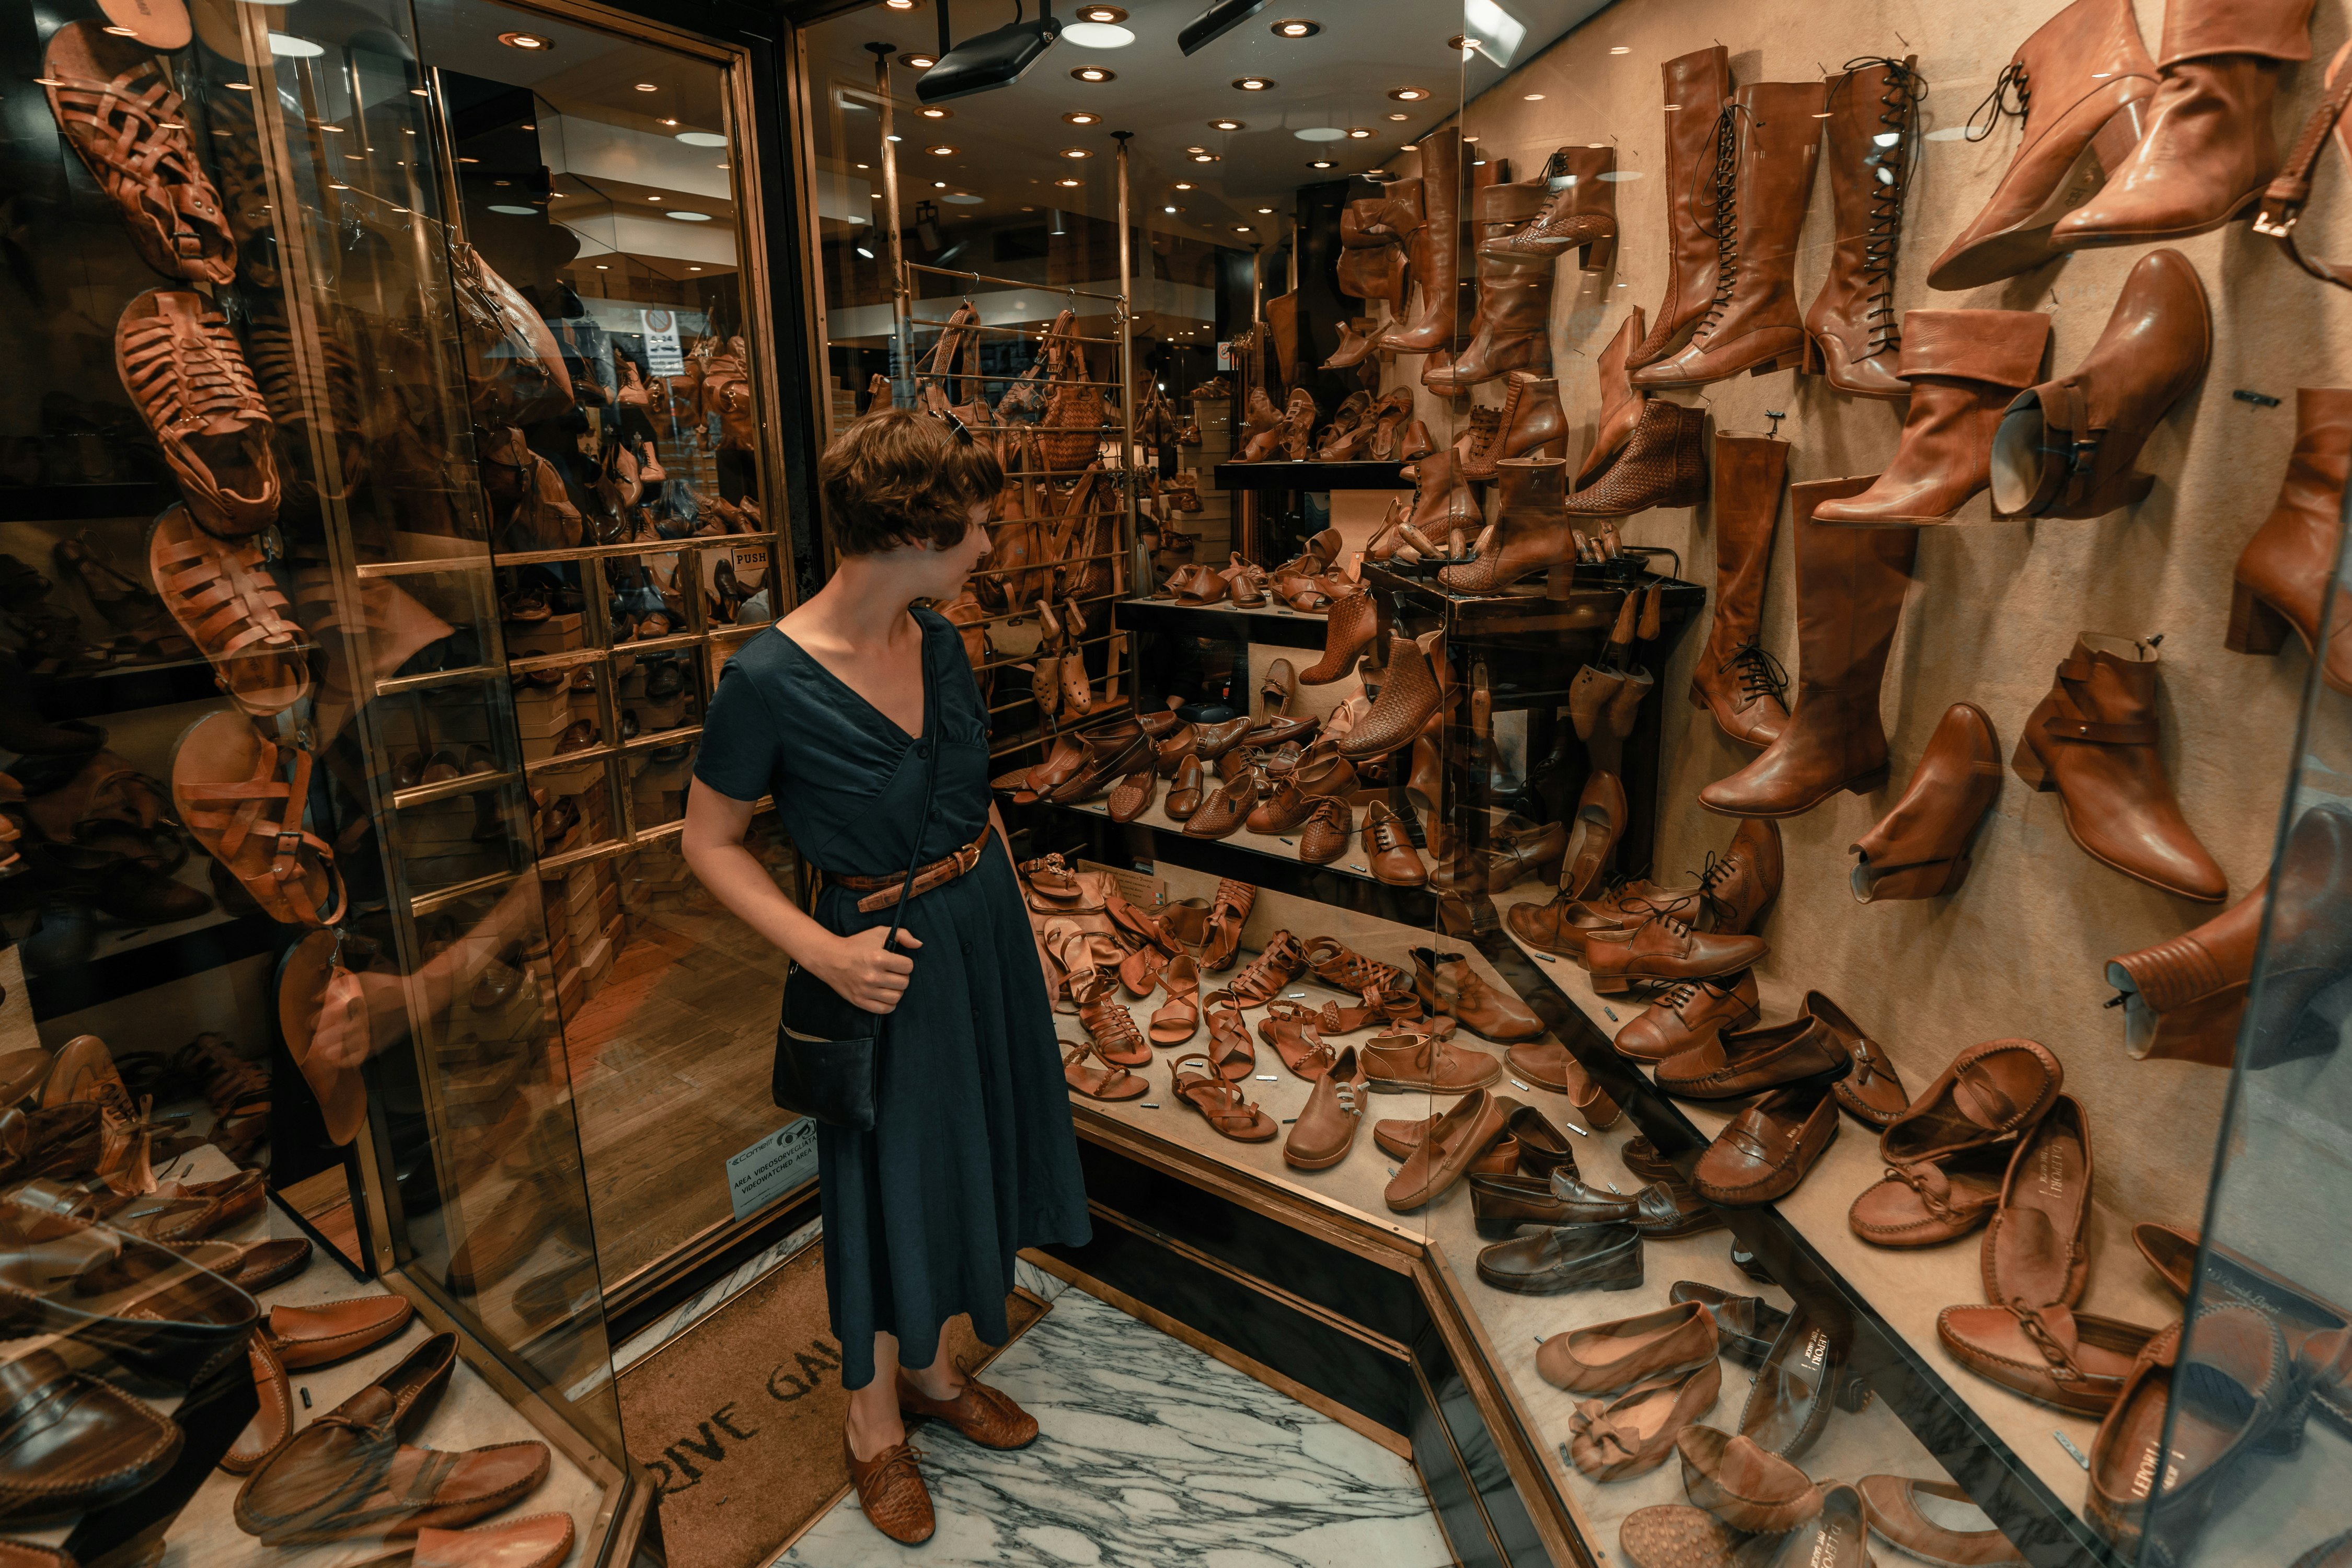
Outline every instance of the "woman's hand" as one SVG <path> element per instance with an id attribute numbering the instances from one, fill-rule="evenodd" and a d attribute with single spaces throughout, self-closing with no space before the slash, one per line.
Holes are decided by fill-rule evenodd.
<path id="1" fill-rule="evenodd" d="M 885 947 L 888 927 L 873 927 L 834 942 L 828 954 L 810 965 L 837 994 L 862 1010 L 879 1015 L 893 1013 L 908 984 L 913 965 L 911 958 Z M 912 933 L 901 928 L 897 934 L 897 946 L 912 951 L 923 945 Z"/>

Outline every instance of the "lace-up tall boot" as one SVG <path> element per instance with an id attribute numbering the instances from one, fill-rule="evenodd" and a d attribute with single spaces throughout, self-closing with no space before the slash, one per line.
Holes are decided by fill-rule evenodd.
<path id="1" fill-rule="evenodd" d="M 1714 296 L 1719 247 L 1706 225 L 1713 205 L 1713 175 L 1706 172 L 1717 163 L 1721 118 L 1734 94 L 1727 49 L 1719 44 L 1664 62 L 1662 68 L 1666 142 L 1664 193 L 1667 203 L 1667 279 L 1664 298 L 1650 320 L 1650 328 L 1625 361 L 1628 367 L 1646 366 L 1671 353 L 1703 314 Z"/>
<path id="2" fill-rule="evenodd" d="M 1555 269 L 1548 264 L 1526 267 L 1509 259 L 1495 259 L 1481 253 L 1476 259 L 1477 302 L 1466 348 L 1448 363 L 1433 357 L 1423 372 L 1423 384 L 1444 395 L 1455 395 L 1517 370 L 1548 373 L 1552 365 L 1549 332 Z M 1517 233 L 1542 209 L 1545 190 L 1540 184 L 1500 184 L 1477 191 L 1472 201 L 1479 234 Z"/>
<path id="3" fill-rule="evenodd" d="M 1755 83 L 1738 89 L 1725 114 L 1718 144 L 1713 228 L 1717 243 L 1717 269 L 1712 299 L 1681 352 L 1633 372 L 1632 385 L 1650 391 L 1703 385 L 1743 373 L 1758 374 L 1811 366 L 1814 351 L 1799 314 L 1794 286 L 1795 259 L 1821 144 L 1825 83 Z"/>
<path id="4" fill-rule="evenodd" d="M 1498 591 L 1535 570 L 1575 562 L 1576 551 L 1569 521 L 1562 509 L 1565 461 L 1555 458 L 1508 458 L 1496 465 L 1501 505 L 1495 526 L 1484 535 L 1476 559 L 1442 568 L 1439 580 L 1448 587 L 1471 591 Z"/>
<path id="5" fill-rule="evenodd" d="M 1760 749 L 1774 742 L 1788 717 L 1783 701 L 1785 678 L 1759 643 L 1763 599 L 1790 446 L 1784 440 L 1718 434 L 1716 441 L 1715 522 L 1717 588 L 1710 631 L 1693 673 L 1688 697 L 1693 706 L 1711 711 L 1720 730 L 1732 740 Z"/>
<path id="6" fill-rule="evenodd" d="M 1617 229 L 1612 184 L 1601 177 L 1615 171 L 1615 146 L 1563 145 L 1554 152 L 1538 179 L 1528 186 L 1543 194 L 1542 208 L 1526 226 L 1508 231 L 1489 231 L 1479 244 L 1479 258 L 1524 264 L 1548 265 L 1570 249 L 1580 249 L 1580 270 L 1606 270 L 1613 258 Z"/>
<path id="7" fill-rule="evenodd" d="M 1421 289 L 1422 311 L 1408 326 L 1402 310 L 1374 343 L 1381 352 L 1423 353 L 1453 344 L 1461 330 L 1460 265 L 1462 249 L 1461 177 L 1461 140 L 1459 128 L 1448 127 L 1421 140 L 1420 223 L 1408 236 L 1412 272 Z"/>
<path id="8" fill-rule="evenodd" d="M 1804 321 L 1832 385 L 1849 394 L 1891 399 L 1908 396 L 1910 389 L 1895 374 L 1901 331 L 1893 296 L 1903 207 L 1907 188 L 1918 91 L 1915 55 L 1899 61 L 1874 58 L 1827 80 L 1825 155 L 1832 187 L 1835 237 L 1826 278 Z"/>

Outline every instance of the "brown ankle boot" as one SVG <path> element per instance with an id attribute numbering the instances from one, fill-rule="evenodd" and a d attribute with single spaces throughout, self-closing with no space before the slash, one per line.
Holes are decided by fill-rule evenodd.
<path id="1" fill-rule="evenodd" d="M 1512 259 L 1496 259 L 1482 252 L 1476 258 L 1477 308 L 1468 332 L 1469 345 L 1448 364 L 1439 365 L 1434 358 L 1422 374 L 1424 386 L 1451 396 L 1517 370 L 1549 374 L 1551 364 L 1549 329 L 1555 269 L 1549 265 L 1524 266 Z M 1495 184 L 1475 193 L 1475 233 L 1507 236 L 1523 226 L 1541 210 L 1545 197 L 1542 187 L 1521 184 Z"/>
<path id="2" fill-rule="evenodd" d="M 1433 631 L 1416 638 L 1400 634 L 1391 636 L 1389 658 L 1371 708 L 1339 743 L 1339 754 L 1353 763 L 1385 755 L 1409 746 L 1444 700 L 1444 690 L 1436 666 L 1443 663 L 1442 632 Z"/>
<path id="3" fill-rule="evenodd" d="M 1835 237 L 1827 274 L 1804 321 L 1832 386 L 1859 395 L 1893 399 L 1909 395 L 1910 388 L 1895 374 L 1901 331 L 1892 297 L 1921 84 L 1913 57 L 1875 60 L 1827 79 L 1825 154 L 1832 189 Z"/>
<path id="4" fill-rule="evenodd" d="M 2059 668 L 2053 687 L 2032 713 L 2011 762 L 2014 771 L 2034 789 L 2058 792 L 2069 833 L 2088 854 L 2123 873 L 2180 897 L 2217 903 L 2227 897 L 2226 877 L 2187 824 L 2159 757 L 2156 699 L 2158 653 L 2153 645 L 2125 637 L 2085 632 Z"/>
<path id="5" fill-rule="evenodd" d="M 2253 206 L 2279 166 L 2273 120 L 2282 66 L 2311 58 L 2311 0 L 2168 0 L 2156 91 L 2139 144 L 2094 198 L 2056 222 L 2049 243 L 2059 251 L 2183 238 L 2216 228 Z"/>
<path id="6" fill-rule="evenodd" d="M 2307 388 L 2297 391 L 2297 439 L 2274 508 L 2242 550 L 2234 573 L 2232 610 L 2224 645 L 2233 652 L 2276 655 L 2291 625 L 2308 648 L 2319 647 L 2323 604 L 2330 626 L 2321 679 L 2338 691 L 2352 695 L 2352 595 L 2331 584 L 2339 548 L 2341 500 L 2352 455 L 2352 390 Z"/>
<path id="7" fill-rule="evenodd" d="M 2188 1060 L 2226 1068 L 2234 1063 L 2236 1043 L 2245 1008 L 2269 882 L 2266 875 L 2246 897 L 2202 925 L 2139 952 L 2108 960 L 2106 980 L 2122 994 L 2126 1052 L 2132 1058 Z"/>
<path id="8" fill-rule="evenodd" d="M 1369 317 L 1341 321 L 1339 327 L 1339 347 L 1320 366 L 1326 370 L 1341 370 L 1354 367 L 1371 353 L 1371 339 L 1369 333 L 1372 323 Z"/>
<path id="9" fill-rule="evenodd" d="M 1411 272 L 1420 289 L 1421 311 L 1408 323 L 1402 309 L 1373 346 L 1382 352 L 1424 354 L 1454 342 L 1466 318 L 1460 307 L 1462 144 L 1459 128 L 1450 127 L 1421 139 L 1420 224 L 1410 235 Z"/>
<path id="10" fill-rule="evenodd" d="M 1759 643 L 1763 599 L 1790 446 L 1772 437 L 1718 435 L 1714 457 L 1717 591 L 1708 637 L 1695 666 L 1689 695 L 1692 705 L 1710 710 L 1723 733 L 1740 743 L 1761 748 L 1776 740 L 1787 717 L 1784 702 L 1785 678 Z"/>
<path id="11" fill-rule="evenodd" d="M 1998 79 L 2004 91 L 1994 101 L 1997 112 L 2022 120 L 2018 144 L 2008 169 L 1980 214 L 1930 266 L 1927 283 L 1936 290 L 1968 290 L 2039 268 L 2055 256 L 2050 243 L 2053 225 L 2104 177 L 2129 160 L 2148 99 L 2157 91 L 2157 68 L 2142 40 L 2130 0 L 2074 0 L 2021 45 Z"/>
<path id="12" fill-rule="evenodd" d="M 1574 487 L 1588 487 L 1600 477 L 1630 440 L 1643 412 L 1645 395 L 1633 389 L 1629 382 L 1628 357 L 1643 338 L 1643 311 L 1637 306 L 1630 313 L 1598 360 L 1600 408 L 1593 444 L 1574 479 Z"/>
<path id="13" fill-rule="evenodd" d="M 1475 533 L 1484 521 L 1482 509 L 1454 464 L 1454 455 L 1449 450 L 1430 452 L 1416 460 L 1413 479 L 1415 489 L 1412 509 L 1403 521 L 1430 539 L 1443 542 L 1454 530 Z"/>
<path id="14" fill-rule="evenodd" d="M 1825 83 L 1758 83 L 1741 88 L 1725 115 L 1733 153 L 1727 179 L 1717 177 L 1713 229 L 1719 240 L 1718 270 L 1714 297 L 1683 351 L 1633 372 L 1632 384 L 1648 391 L 1704 385 L 1738 374 L 1808 368 L 1815 356 L 1797 307 L 1794 287 L 1795 259 L 1821 142 Z"/>
<path id="15" fill-rule="evenodd" d="M 1746 768 L 1699 791 L 1699 804 L 1707 810 L 1746 818 L 1801 816 L 1841 789 L 1862 795 L 1885 784 L 1888 752 L 1879 709 L 1882 681 L 1916 551 L 1915 530 L 1849 530 L 1823 526 L 1815 521 L 1815 508 L 1829 497 L 1863 489 L 1867 479 L 1851 479 L 1793 485 L 1799 647 L 1796 700 L 1777 741 Z"/>
<path id="16" fill-rule="evenodd" d="M 1719 934 L 1750 934 L 1780 891 L 1783 879 L 1782 842 L 1777 824 L 1769 820 L 1742 820 L 1725 853 L 1710 858 L 1700 882 L 1701 904 L 1710 918 L 1711 930 Z"/>
<path id="17" fill-rule="evenodd" d="M 1381 197 L 1352 201 L 1341 211 L 1340 250 L 1337 269 L 1337 283 L 1341 293 L 1361 300 L 1389 297 L 1390 258 L 1398 243 L 1391 235 L 1372 230 L 1368 225 L 1383 203 Z M 1362 335 L 1366 352 L 1370 352 L 1371 321 L 1364 320 L 1356 325 Z"/>
<path id="18" fill-rule="evenodd" d="M 2212 325 L 2204 290 L 2191 264 L 2178 251 L 2159 249 L 2144 256 L 2130 270 L 2099 341 L 2069 375 L 2022 393 L 2002 416 L 1992 444 L 1990 465 L 1994 516 L 2090 519 L 2139 502 L 2151 491 L 2155 477 L 2135 468 L 2136 458 L 2155 424 L 2202 375 L 2211 353 Z"/>
<path id="19" fill-rule="evenodd" d="M 1540 211 L 1527 225 L 1508 232 L 1489 234 L 1480 244 L 1479 257 L 1524 264 L 1539 262 L 1547 266 L 1569 249 L 1581 249 L 1580 270 L 1604 270 L 1612 264 L 1617 232 L 1612 184 L 1602 177 L 1615 170 L 1615 146 L 1592 147 L 1575 143 L 1556 149 L 1534 185 L 1546 198 Z"/>
<path id="20" fill-rule="evenodd" d="M 1907 789 L 1890 812 L 1850 847 L 1860 858 L 1849 879 L 1856 900 L 1863 902 L 1932 899 L 1958 891 L 1970 866 L 1968 847 L 1977 826 L 1998 795 L 2002 773 L 1998 741 L 1990 719 L 1974 704 L 1958 703 L 1949 708 L 1923 752 Z"/>
<path id="21" fill-rule="evenodd" d="M 1376 634 L 1378 614 L 1375 601 L 1368 592 L 1346 595 L 1331 606 L 1327 616 L 1326 647 L 1318 662 L 1298 673 L 1298 681 L 1305 685 L 1327 685 L 1340 680 L 1352 672 L 1358 657 L 1370 645 Z"/>
<path id="22" fill-rule="evenodd" d="M 1576 561 L 1576 552 L 1568 521 L 1562 510 L 1565 461 L 1551 458 L 1509 458 L 1496 465 L 1501 509 L 1476 559 L 1442 568 L 1439 580 L 1447 587 L 1471 591 L 1497 591 L 1532 572 Z"/>
<path id="23" fill-rule="evenodd" d="M 1873 485 L 1858 496 L 1822 502 L 1818 521 L 1871 528 L 1944 521 L 1989 483 L 1993 440 L 2010 400 L 2036 376 L 2050 331 L 2050 317 L 2039 311 L 1912 310 L 1905 317 L 1899 374 L 1913 390 L 1896 454 Z"/>
<path id="24" fill-rule="evenodd" d="M 1664 62 L 1662 68 L 1666 140 L 1664 193 L 1667 205 L 1668 251 L 1665 296 L 1650 319 L 1650 329 L 1625 361 L 1630 369 L 1649 365 L 1675 350 L 1706 310 L 1716 290 L 1721 250 L 1711 226 L 1723 110 L 1730 104 L 1734 91 L 1727 48 L 1719 44 Z"/>
<path id="25" fill-rule="evenodd" d="M 1503 459 L 1532 457 L 1557 458 L 1565 456 L 1567 421 L 1558 397 L 1558 383 L 1551 375 L 1518 370 L 1507 376 L 1506 393 L 1495 434 L 1472 459 L 1461 466 L 1465 479 L 1487 480 L 1496 477 L 1496 465 Z"/>
<path id="26" fill-rule="evenodd" d="M 1622 453 L 1594 485 L 1568 496 L 1563 508 L 1570 516 L 1623 517 L 1655 507 L 1698 506 L 1707 494 L 1705 447 L 1706 411 L 1704 405 L 1684 406 L 1664 399 L 1648 399 Z"/>

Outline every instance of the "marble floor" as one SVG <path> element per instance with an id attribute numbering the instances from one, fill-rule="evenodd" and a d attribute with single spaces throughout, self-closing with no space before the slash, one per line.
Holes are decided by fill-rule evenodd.
<path id="1" fill-rule="evenodd" d="M 1077 1289 L 1058 1289 L 1051 1310 L 985 1374 L 1039 1418 L 1040 1439 L 1017 1454 L 988 1451 L 936 1425 L 916 1436 L 940 1521 L 936 1535 L 920 1548 L 898 1548 L 861 1518 L 854 1495 L 820 1520 L 777 1563 L 818 1568 L 861 1568 L 905 1561 L 933 1568 L 1442 1568 L 1454 1560 L 1411 1465 L 1365 1437 Z"/>

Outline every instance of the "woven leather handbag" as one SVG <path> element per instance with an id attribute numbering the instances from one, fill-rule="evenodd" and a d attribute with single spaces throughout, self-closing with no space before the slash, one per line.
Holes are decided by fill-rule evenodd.
<path id="1" fill-rule="evenodd" d="M 1054 563 L 1052 596 L 1064 599 L 1091 599 L 1112 592 L 1116 582 L 1109 554 L 1117 537 L 1118 486 L 1096 465 L 1091 465 L 1066 497 L 1053 530 L 1047 553 Z"/>
<path id="2" fill-rule="evenodd" d="M 1042 339 L 1036 358 L 999 401 L 996 410 L 1000 419 L 1009 424 L 1034 425 L 1044 419 L 1047 400 L 1047 389 L 1039 377 L 1054 367 L 1055 345 L 1075 321 L 1075 311 L 1063 310 Z"/>
<path id="3" fill-rule="evenodd" d="M 1101 387 L 1087 384 L 1089 371 L 1084 348 L 1066 329 L 1062 329 L 1055 354 L 1054 379 L 1038 434 L 1039 448 L 1049 470 L 1080 470 L 1094 461 L 1107 422 L 1107 405 Z"/>

